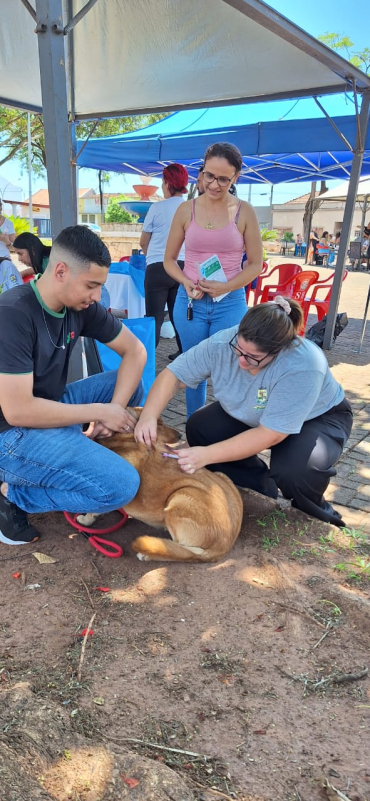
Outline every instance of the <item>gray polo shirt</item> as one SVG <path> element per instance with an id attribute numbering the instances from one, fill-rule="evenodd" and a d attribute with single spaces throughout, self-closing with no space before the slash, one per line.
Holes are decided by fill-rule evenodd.
<path id="1" fill-rule="evenodd" d="M 210 337 L 180 356 L 168 368 L 187 387 L 196 388 L 203 379 L 211 378 L 214 396 L 228 414 L 252 427 L 261 425 L 280 433 L 290 434 L 299 433 L 304 422 L 319 416 L 338 404 L 344 399 L 344 390 L 332 375 L 323 351 L 310 341 L 303 338 L 297 338 L 297 345 L 283 350 L 263 369 L 254 375 L 239 368 L 237 356 L 231 351 L 228 343 L 238 331 L 238 325 Z"/>

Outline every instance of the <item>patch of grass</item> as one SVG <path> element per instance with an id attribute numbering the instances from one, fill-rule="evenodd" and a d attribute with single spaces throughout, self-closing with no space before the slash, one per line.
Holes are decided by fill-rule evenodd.
<path id="1" fill-rule="evenodd" d="M 269 538 L 266 534 L 264 534 L 262 540 L 262 546 L 265 551 L 269 551 L 273 547 L 277 546 L 280 542 L 278 534 Z"/>
<path id="2" fill-rule="evenodd" d="M 276 532 L 282 525 L 287 526 L 290 524 L 286 515 L 282 510 L 276 510 L 257 520 L 257 524 L 261 527 L 265 528 L 269 527 L 271 530 Z"/>
<path id="3" fill-rule="evenodd" d="M 354 580 L 360 580 L 364 578 L 370 580 L 370 560 L 366 558 L 360 556 L 356 556 L 353 562 L 342 562 L 335 565 L 334 566 L 335 569 L 340 571 L 346 573 L 346 578 Z"/>
<path id="4" fill-rule="evenodd" d="M 305 548 L 303 547 L 297 547 L 299 548 L 294 548 L 291 554 L 293 558 L 298 558 L 303 557 L 307 555 L 307 552 Z M 296 543 L 297 545 L 300 543 Z"/>

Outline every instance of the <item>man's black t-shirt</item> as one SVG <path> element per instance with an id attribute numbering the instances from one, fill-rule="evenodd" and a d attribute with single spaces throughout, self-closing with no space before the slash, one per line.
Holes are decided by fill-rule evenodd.
<path id="1" fill-rule="evenodd" d="M 122 324 L 98 303 L 91 304 L 86 310 L 78 311 L 69 308 L 60 313 L 53 312 L 43 303 L 37 288 L 37 280 L 32 280 L 30 283 L 13 288 L 0 296 L 0 374 L 34 374 L 33 396 L 59 402 L 63 394 L 67 381 L 68 365 L 74 345 L 80 335 L 93 338 L 103 343 L 108 343 L 115 339 L 121 330 Z M 5 419 L 0 408 L 0 433 L 13 427 Z"/>

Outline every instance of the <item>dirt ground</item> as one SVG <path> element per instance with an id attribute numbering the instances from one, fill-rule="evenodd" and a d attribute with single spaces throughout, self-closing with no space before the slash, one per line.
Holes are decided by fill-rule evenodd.
<path id="1" fill-rule="evenodd" d="M 242 532 L 231 553 L 219 564 L 199 565 L 139 562 L 130 548 L 130 540 L 151 530 L 133 519 L 111 537 L 124 546 L 124 559 L 110 559 L 98 554 L 81 534 L 76 534 L 60 514 L 32 517 L 44 537 L 34 546 L 1 550 L 0 745 L 9 750 L 10 775 L 4 779 L 0 769 L 1 801 L 45 799 L 84 801 L 170 799 L 174 801 L 232 799 L 243 801 L 317 801 L 331 797 L 322 785 L 325 778 L 345 795 L 332 797 L 360 801 L 370 800 L 370 766 L 368 755 L 370 713 L 369 651 L 370 631 L 370 545 L 359 530 L 340 531 L 247 491 L 243 497 L 246 511 Z M 127 771 L 106 767 L 114 753 L 129 760 Z M 17 789 L 16 777 L 26 756 L 23 772 L 34 794 Z M 167 766 L 178 773 L 162 787 L 155 770 Z M 19 696 L 29 686 L 31 733 Z M 82 632 L 96 613 L 81 664 Z M 39 564 L 32 551 L 51 555 L 55 563 Z M 145 780 L 149 764 L 154 771 L 153 796 Z M 53 726 L 60 725 L 64 724 L 51 748 Z M 30 758 L 20 732 L 22 726 L 28 737 Z"/>

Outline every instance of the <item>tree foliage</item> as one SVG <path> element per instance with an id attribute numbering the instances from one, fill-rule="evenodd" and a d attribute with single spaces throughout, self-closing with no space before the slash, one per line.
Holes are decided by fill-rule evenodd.
<path id="1" fill-rule="evenodd" d="M 27 113 L 0 105 L 0 146 L 1 150 L 0 167 L 8 161 L 15 159 L 19 161 L 22 169 L 28 169 L 27 134 Z M 166 114 L 151 114 L 100 120 L 94 129 L 95 122 L 81 122 L 76 125 L 76 139 L 85 140 L 93 130 L 92 136 L 97 138 L 134 131 L 154 123 L 166 116 Z M 46 157 L 44 136 L 43 119 L 41 114 L 31 114 L 31 135 L 32 169 L 36 175 L 44 175 L 46 167 Z"/>
<path id="2" fill-rule="evenodd" d="M 338 51 L 340 55 L 344 55 L 352 64 L 367 74 L 370 74 L 370 48 L 366 47 L 362 50 L 354 49 L 355 45 L 348 36 L 327 32 L 317 37 L 319 40 L 335 51 Z"/>
<path id="3" fill-rule="evenodd" d="M 110 223 L 130 223 L 134 222 L 134 218 L 130 213 L 120 206 L 117 198 L 110 198 L 107 209 L 104 216 L 105 222 Z"/>

